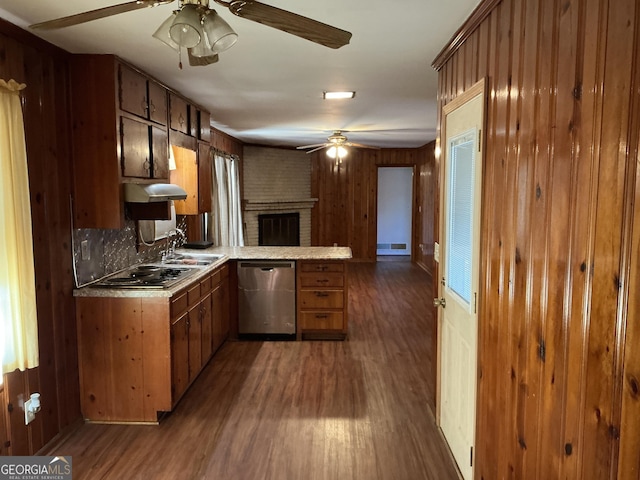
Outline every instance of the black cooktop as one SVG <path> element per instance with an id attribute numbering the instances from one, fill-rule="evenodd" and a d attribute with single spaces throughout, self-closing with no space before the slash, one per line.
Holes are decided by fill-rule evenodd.
<path id="1" fill-rule="evenodd" d="M 169 266 L 171 267 L 150 264 L 134 266 L 97 282 L 94 286 L 106 288 L 142 288 L 140 289 L 153 288 L 160 289 L 167 288 L 189 276 L 195 273 L 197 269 L 193 268 Z"/>

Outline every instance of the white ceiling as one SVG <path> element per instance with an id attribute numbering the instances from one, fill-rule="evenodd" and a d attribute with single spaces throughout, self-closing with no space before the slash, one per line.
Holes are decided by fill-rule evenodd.
<path id="1" fill-rule="evenodd" d="M 247 143 L 281 146 L 296 146 L 323 142 L 332 130 L 346 130 L 350 141 L 387 148 L 419 147 L 435 139 L 437 74 L 429 65 L 478 4 L 480 0 L 404 0 L 400 2 L 373 0 L 324 0 L 320 1 L 264 0 L 268 4 L 350 31 L 353 35 L 350 44 L 334 50 L 234 15 L 223 6 L 211 4 L 239 35 L 238 43 L 221 54 L 219 62 L 205 67 L 190 67 L 184 54 L 182 71 L 178 67 L 178 55 L 151 35 L 179 3 L 143 9 L 67 28 L 33 33 L 73 53 L 113 53 L 130 62 L 211 111 L 213 126 Z M 31 24 L 120 3 L 127 0 L 0 0 L 0 16 L 24 28 Z M 321 97 L 324 90 L 356 90 L 354 100 L 326 101 Z"/>

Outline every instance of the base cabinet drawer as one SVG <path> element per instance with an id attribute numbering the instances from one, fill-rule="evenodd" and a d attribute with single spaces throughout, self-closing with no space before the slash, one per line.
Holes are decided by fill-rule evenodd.
<path id="1" fill-rule="evenodd" d="M 341 290 L 304 290 L 300 292 L 299 300 L 301 309 L 341 309 L 344 305 L 344 292 Z"/>
<path id="2" fill-rule="evenodd" d="M 300 328 L 307 330 L 342 330 L 344 325 L 344 316 L 342 312 L 322 312 L 304 311 L 300 313 L 299 324 Z"/>
<path id="3" fill-rule="evenodd" d="M 342 273 L 332 272 L 326 273 L 301 273 L 299 277 L 302 288 L 337 287 L 344 287 L 344 276 Z"/>

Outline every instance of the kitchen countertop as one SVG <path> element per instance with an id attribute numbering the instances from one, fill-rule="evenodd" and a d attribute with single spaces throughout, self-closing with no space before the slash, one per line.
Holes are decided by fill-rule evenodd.
<path id="1" fill-rule="evenodd" d="M 242 247 L 212 247 L 203 250 L 191 249 L 179 249 L 176 253 L 182 252 L 195 254 L 199 253 L 222 254 L 233 260 L 340 260 L 344 260 L 352 258 L 352 253 L 350 247 L 296 247 L 286 246 L 282 247 L 278 246 L 246 246 Z"/>
<path id="2" fill-rule="evenodd" d="M 79 297 L 170 297 L 189 284 L 202 278 L 230 260 L 347 260 L 353 257 L 350 247 L 311 247 L 247 246 L 245 247 L 212 247 L 205 249 L 177 249 L 175 254 L 210 254 L 223 255 L 220 259 L 207 266 L 192 266 L 198 272 L 194 275 L 190 275 L 183 280 L 166 289 L 125 289 L 94 287 L 90 285 L 74 290 L 73 295 Z"/>

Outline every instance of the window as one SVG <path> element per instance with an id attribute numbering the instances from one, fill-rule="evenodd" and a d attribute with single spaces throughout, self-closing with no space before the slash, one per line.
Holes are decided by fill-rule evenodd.
<path id="1" fill-rule="evenodd" d="M 25 87 L 12 80 L 8 82 L 0 79 L 0 171 L 0 224 L 4 226 L 0 231 L 0 264 L 4 266 L 0 271 L 0 356 L 2 363 L 2 373 L 32 368 L 38 365 L 38 348 L 34 266 L 32 240 L 30 203 L 24 129 L 20 97 L 20 91 Z"/>

